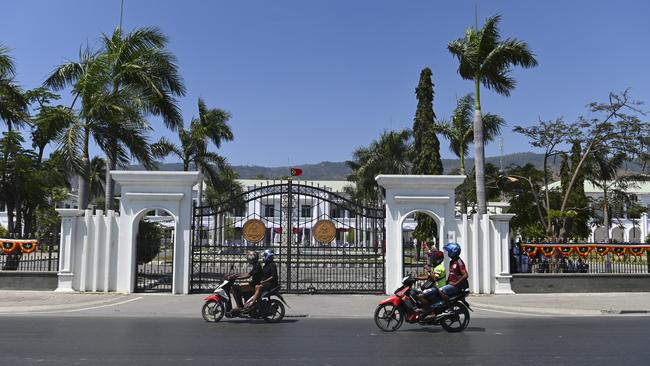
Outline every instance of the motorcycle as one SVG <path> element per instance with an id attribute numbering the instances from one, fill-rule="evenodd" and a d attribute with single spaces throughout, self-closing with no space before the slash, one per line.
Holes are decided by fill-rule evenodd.
<path id="1" fill-rule="evenodd" d="M 447 332 L 460 332 L 468 326 L 470 319 L 470 315 L 469 311 L 473 311 L 466 300 L 469 290 L 464 290 L 456 296 L 449 299 L 449 302 L 438 302 L 434 308 L 433 315 L 421 311 L 421 307 L 418 300 L 418 296 L 421 292 L 414 288 L 417 279 L 410 275 L 403 278 L 402 285 L 394 293 L 394 295 L 380 302 L 375 311 L 374 318 L 376 324 L 382 331 L 389 332 L 395 331 L 400 328 L 405 321 L 408 323 L 417 323 L 423 325 L 441 325 Z"/>
<path id="2" fill-rule="evenodd" d="M 287 304 L 277 288 L 263 292 L 259 300 L 249 309 L 240 311 L 236 313 L 232 313 L 232 306 L 230 298 L 231 289 L 234 279 L 226 277 L 214 291 L 214 293 L 203 300 L 205 301 L 201 311 L 203 319 L 207 322 L 219 322 L 224 316 L 227 318 L 237 318 L 262 319 L 270 323 L 280 322 L 285 317 L 285 306 Z"/>

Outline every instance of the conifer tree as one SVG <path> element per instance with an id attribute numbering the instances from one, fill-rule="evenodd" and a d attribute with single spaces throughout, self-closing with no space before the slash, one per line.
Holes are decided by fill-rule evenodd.
<path id="1" fill-rule="evenodd" d="M 432 73 L 429 68 L 425 68 L 421 71 L 419 83 L 416 89 L 416 96 L 418 103 L 413 125 L 413 132 L 414 140 L 411 160 L 413 165 L 412 174 L 431 175 L 443 174 L 443 169 L 442 162 L 440 156 L 440 143 L 435 131 L 434 121 L 435 119 L 435 114 L 433 110 L 433 99 L 434 95 L 433 86 L 431 79 Z M 418 213 L 415 218 L 418 223 L 413 235 L 420 242 L 429 241 L 437 236 L 437 226 L 432 218 L 426 214 Z"/>

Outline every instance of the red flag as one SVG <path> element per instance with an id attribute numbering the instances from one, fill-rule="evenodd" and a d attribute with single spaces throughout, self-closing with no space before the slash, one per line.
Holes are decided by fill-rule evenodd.
<path id="1" fill-rule="evenodd" d="M 298 176 L 302 175 L 302 169 L 298 168 L 291 168 L 291 176 Z"/>

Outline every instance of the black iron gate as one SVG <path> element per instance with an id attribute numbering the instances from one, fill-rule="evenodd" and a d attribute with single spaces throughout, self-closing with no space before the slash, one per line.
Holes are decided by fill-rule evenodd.
<path id="1" fill-rule="evenodd" d="M 205 292 L 213 290 L 226 272 L 242 273 L 248 271 L 245 254 L 249 250 L 261 251 L 269 248 L 274 250 L 282 291 L 294 293 L 384 293 L 384 208 L 364 206 L 351 201 L 343 195 L 321 186 L 300 184 L 290 181 L 270 182 L 261 186 L 254 186 L 242 193 L 236 194 L 214 205 L 195 207 L 193 216 L 191 292 Z M 257 229 L 249 232 L 245 228 L 247 223 Z"/>

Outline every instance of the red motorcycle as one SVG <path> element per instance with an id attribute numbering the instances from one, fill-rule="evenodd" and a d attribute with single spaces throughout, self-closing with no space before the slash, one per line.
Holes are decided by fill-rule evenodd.
<path id="1" fill-rule="evenodd" d="M 395 331 L 401 327 L 404 322 L 425 325 L 441 325 L 447 332 L 459 332 L 465 329 L 469 325 L 470 317 L 469 311 L 471 310 L 466 298 L 470 291 L 465 290 L 456 296 L 449 299 L 448 303 L 438 303 L 434 309 L 433 314 L 422 312 L 418 299 L 418 295 L 422 292 L 413 288 L 416 282 L 415 278 L 409 275 L 403 278 L 402 285 L 394 293 L 394 295 L 382 301 L 375 310 L 374 318 L 376 324 L 382 331 L 389 332 Z"/>

